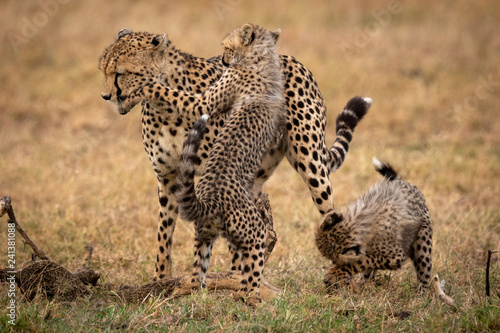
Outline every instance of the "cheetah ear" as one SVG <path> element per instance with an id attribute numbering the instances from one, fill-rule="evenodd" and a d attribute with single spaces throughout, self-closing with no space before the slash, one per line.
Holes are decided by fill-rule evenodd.
<path id="1" fill-rule="evenodd" d="M 338 214 L 334 212 L 332 212 L 331 215 L 327 216 L 321 227 L 322 227 L 323 231 L 327 231 L 333 228 L 334 226 L 343 221 L 343 217 L 342 214 Z"/>
<path id="2" fill-rule="evenodd" d="M 243 45 L 246 46 L 250 45 L 253 41 L 255 36 L 254 34 L 253 27 L 249 24 L 245 24 L 241 27 L 241 31 L 240 34 L 242 38 L 243 42 Z"/>
<path id="3" fill-rule="evenodd" d="M 115 42 L 119 40 L 123 37 L 127 35 L 129 35 L 133 33 L 134 32 L 130 29 L 126 28 L 122 29 L 118 32 L 118 33 L 116 37 L 116 38 Z"/>
<path id="4" fill-rule="evenodd" d="M 162 51 L 167 47 L 168 43 L 168 38 L 167 34 L 163 34 L 165 35 L 161 35 L 154 37 L 151 41 L 151 43 L 157 50 Z"/>
<path id="5" fill-rule="evenodd" d="M 274 31 L 271 31 L 271 35 L 274 39 L 276 43 L 277 42 L 279 38 L 281 33 L 281 29 L 278 29 Z"/>

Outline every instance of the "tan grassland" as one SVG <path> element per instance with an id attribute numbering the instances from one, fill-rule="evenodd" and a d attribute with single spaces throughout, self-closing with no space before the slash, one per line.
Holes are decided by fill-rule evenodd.
<path id="1" fill-rule="evenodd" d="M 420 296 L 415 292 L 416 276 L 410 262 L 397 272 L 384 272 L 357 292 L 341 289 L 328 297 L 321 280 L 329 261 L 321 257 L 314 244 L 314 233 L 320 217 L 302 180 L 285 160 L 264 187 L 271 200 L 278 242 L 264 274 L 268 280 L 284 291 L 277 299 L 255 310 L 233 300 L 228 292 L 204 292 L 179 300 L 159 298 L 136 304 L 121 304 L 107 300 L 105 293 L 89 300 L 63 304 L 40 300 L 34 303 L 17 302 L 16 326 L 9 325 L 5 310 L 9 301 L 6 284 L 0 284 L 0 331 L 107 331 L 119 328 L 132 331 L 312 331 L 457 331 L 492 332 L 500 330 L 500 253 L 492 256 L 490 277 L 493 296 L 485 297 L 485 266 L 487 250 L 500 250 L 500 2 L 492 0 L 422 1 L 401 0 L 329 1 L 271 1 L 263 2 L 232 0 L 190 1 L 4 1 L 0 6 L 0 23 L 4 37 L 0 51 L 0 196 L 11 195 L 19 222 L 51 259 L 73 271 L 85 264 L 88 243 L 95 248 L 90 266 L 103 272 L 102 283 L 137 284 L 149 282 L 153 275 L 156 246 L 157 212 L 156 179 L 142 145 L 139 107 L 124 117 L 100 97 L 103 75 L 97 68 L 98 58 L 121 28 L 167 34 L 178 48 L 204 58 L 221 53 L 220 42 L 226 33 L 242 23 L 250 22 L 282 30 L 279 46 L 280 53 L 293 55 L 314 73 L 328 108 L 327 144 L 334 142 L 336 116 L 352 95 L 370 96 L 374 104 L 356 130 L 349 154 L 342 168 L 330 176 L 336 205 L 344 205 L 358 197 L 379 178 L 371 164 L 372 155 L 393 164 L 405 178 L 423 190 L 434 225 L 433 271 L 446 281 L 445 290 L 459 306 L 455 311 L 427 294 Z M 189 273 L 192 265 L 193 225 L 178 220 L 173 244 L 174 270 L 177 276 Z M 215 249 L 211 270 L 226 270 L 229 266 L 225 240 L 219 240 Z M 7 229 L 5 216 L 0 221 L 0 265 L 7 265 Z M 17 236 L 16 267 L 31 260 L 31 252 Z"/>

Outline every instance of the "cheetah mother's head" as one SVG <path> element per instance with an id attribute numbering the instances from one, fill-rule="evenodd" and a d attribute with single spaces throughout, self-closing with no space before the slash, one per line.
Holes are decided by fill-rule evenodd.
<path id="1" fill-rule="evenodd" d="M 133 107 L 121 108 L 122 104 L 127 98 L 131 94 L 149 84 L 160 81 L 165 63 L 165 59 L 164 55 L 169 43 L 167 35 L 160 35 L 141 32 L 133 32 L 128 29 L 122 29 L 118 34 L 114 43 L 107 48 L 99 59 L 99 68 L 104 74 L 104 83 L 101 95 L 103 99 L 111 102 L 117 106 L 120 114 L 126 114 Z"/>

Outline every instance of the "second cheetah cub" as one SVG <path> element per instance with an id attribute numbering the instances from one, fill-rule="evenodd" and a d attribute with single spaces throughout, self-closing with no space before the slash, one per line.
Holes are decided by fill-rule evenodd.
<path id="1" fill-rule="evenodd" d="M 349 283 L 351 277 L 358 273 L 364 272 L 365 277 L 372 276 L 377 269 L 395 270 L 400 268 L 409 257 L 413 261 L 415 267 L 420 288 L 428 288 L 432 263 L 431 257 L 432 245 L 432 227 L 428 209 L 423 195 L 417 187 L 401 179 L 393 168 L 388 164 L 373 158 L 375 169 L 385 178 L 372 187 L 359 199 L 347 206 L 328 214 L 324 219 L 316 233 L 316 243 L 321 254 L 332 261 L 333 265 L 327 272 L 323 280 L 327 288 L 344 283 Z"/>

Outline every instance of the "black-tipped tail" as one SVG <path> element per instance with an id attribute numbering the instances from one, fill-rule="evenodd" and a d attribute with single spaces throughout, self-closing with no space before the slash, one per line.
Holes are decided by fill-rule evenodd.
<path id="1" fill-rule="evenodd" d="M 179 170 L 176 182 L 175 194 L 179 205 L 179 210 L 182 218 L 188 221 L 193 221 L 203 216 L 206 210 L 204 204 L 198 200 L 196 196 L 194 179 L 196 166 L 202 163 L 197 153 L 204 135 L 207 131 L 207 126 L 208 115 L 202 115 L 194 124 L 188 136 L 183 145 L 183 149 L 179 165 Z"/>
<path id="2" fill-rule="evenodd" d="M 344 161 L 349 149 L 349 145 L 352 139 L 354 130 L 360 121 L 366 114 L 372 103 L 371 98 L 365 98 L 357 96 L 350 99 L 341 113 L 337 116 L 336 123 L 336 132 L 337 136 L 333 145 L 329 150 L 329 161 L 328 165 L 330 172 L 333 172 L 341 166 Z"/>
<path id="3" fill-rule="evenodd" d="M 373 157 L 372 161 L 375 167 L 375 170 L 381 174 L 382 176 L 391 181 L 399 177 L 397 173 L 394 169 L 389 163 L 385 163 L 380 161 L 375 157 Z"/>
<path id="4" fill-rule="evenodd" d="M 339 115 L 336 120 L 336 129 L 337 133 L 341 130 L 354 130 L 354 129 L 362 118 L 365 116 L 372 103 L 371 98 L 365 98 L 357 96 L 350 99 L 346 105 L 343 110 Z"/>

